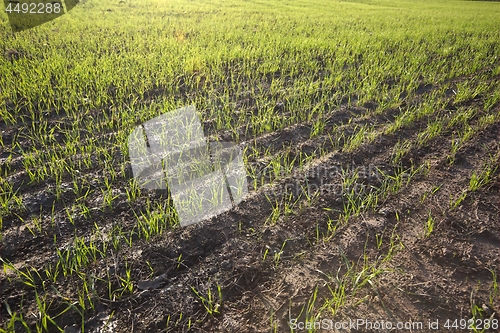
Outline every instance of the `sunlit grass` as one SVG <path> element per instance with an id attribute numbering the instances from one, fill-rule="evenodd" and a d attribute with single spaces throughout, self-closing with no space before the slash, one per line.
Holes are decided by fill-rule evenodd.
<path id="1" fill-rule="evenodd" d="M 61 281 L 72 276 L 79 276 L 78 294 L 67 300 L 66 311 L 77 311 L 84 323 L 85 311 L 93 308 L 93 284 L 102 283 L 108 287 L 107 299 L 114 300 L 134 291 L 130 263 L 125 263 L 124 274 L 92 276 L 87 268 L 97 261 L 116 257 L 121 247 L 133 248 L 138 241 L 148 241 L 180 225 L 168 198 L 153 200 L 130 176 L 127 136 L 140 123 L 181 106 L 195 104 L 212 139 L 224 136 L 242 145 L 248 170 L 250 188 L 255 191 L 309 167 L 313 162 L 337 152 L 352 153 L 384 136 L 396 135 L 412 129 L 418 122 L 427 122 L 411 137 L 403 137 L 392 149 L 394 171 L 382 172 L 381 184 L 362 193 L 355 191 L 358 173 L 342 173 L 343 209 L 338 218 L 327 223 L 331 238 L 338 225 L 377 207 L 382 200 L 406 187 L 419 173 L 425 173 L 426 163 L 405 168 L 400 165 L 409 152 L 430 145 L 443 134 L 454 134 L 447 160 L 451 166 L 466 143 L 500 119 L 499 106 L 500 9 L 498 5 L 479 2 L 373 0 L 368 3 L 360 1 L 292 1 L 230 2 L 219 1 L 149 0 L 141 3 L 87 0 L 61 18 L 25 32 L 11 34 L 5 13 L 0 14 L 0 50 L 17 50 L 21 56 L 15 59 L 0 57 L 0 228 L 5 223 L 26 225 L 26 235 L 53 238 L 55 259 L 45 263 L 43 268 L 21 267 L 2 259 L 5 272 L 33 290 L 37 309 L 35 328 L 47 331 L 54 319 L 48 312 L 53 303 L 47 296 L 46 282 L 58 289 Z M 319 194 L 304 191 L 302 196 L 267 197 L 272 209 L 263 224 L 274 226 L 291 215 L 315 204 Z M 307 144 L 318 143 L 310 153 L 294 142 L 275 148 L 259 143 L 259 139 L 274 132 L 293 128 L 298 125 L 308 126 Z M 347 275 L 334 278 L 350 287 L 353 293 L 381 272 L 377 263 L 370 266 L 365 261 L 356 266 L 346 261 Z M 492 161 L 482 169 L 471 172 L 467 191 L 449 199 L 451 208 L 459 206 L 468 194 L 490 184 L 496 171 Z M 36 186 L 56 199 L 47 212 L 29 213 L 25 199 Z M 113 214 L 119 201 L 126 201 L 134 220 L 126 227 L 113 219 L 111 228 L 94 221 L 99 214 Z M 5 328 L 12 331 L 15 321 L 26 327 L 34 322 L 22 310 L 9 308 Z M 375 107 L 345 121 L 334 122 L 340 108 L 368 105 Z M 217 314 L 222 296 L 205 295 L 193 288 L 209 314 Z M 323 306 L 334 312 L 344 303 L 344 290 L 332 288 L 332 299 Z M 61 236 L 61 220 L 75 227 L 74 235 Z M 424 235 L 431 236 L 434 230 L 434 218 L 429 214 Z M 78 234 L 79 218 L 91 224 L 85 235 Z M 285 243 L 274 259 L 275 268 L 281 263 Z M 372 123 L 373 116 L 384 120 Z"/>

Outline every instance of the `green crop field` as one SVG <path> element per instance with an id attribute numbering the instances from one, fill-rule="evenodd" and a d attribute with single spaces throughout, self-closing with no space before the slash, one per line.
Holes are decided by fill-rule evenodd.
<path id="1" fill-rule="evenodd" d="M 335 332 L 373 332 L 378 328 L 425 332 L 461 331 L 498 332 L 500 312 L 498 283 L 500 236 L 499 216 L 500 100 L 500 3 L 494 1 L 318 0 L 104 0 L 83 0 L 66 15 L 31 29 L 13 33 L 4 6 L 0 5 L 0 150 L 0 332 Z M 236 208 L 197 224 L 181 227 L 169 192 L 143 189 L 133 176 L 127 141 L 132 129 L 151 119 L 189 104 L 197 108 L 207 139 L 238 144 L 247 173 L 248 195 Z"/>

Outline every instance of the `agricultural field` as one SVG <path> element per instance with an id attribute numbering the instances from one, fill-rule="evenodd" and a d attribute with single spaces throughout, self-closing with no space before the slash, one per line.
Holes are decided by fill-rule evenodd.
<path id="1" fill-rule="evenodd" d="M 441 0 L 227 0 L 83 0 L 69 13 L 37 27 L 13 33 L 2 3 L 0 18 L 0 233 L 0 332 L 386 332 L 396 328 L 408 332 L 497 332 L 500 324 L 499 281 L 500 213 L 499 200 L 500 50 L 500 4 L 496 2 Z M 237 207 L 199 223 L 181 227 L 169 192 L 142 188 L 133 176 L 127 139 L 137 125 L 189 104 L 197 108 L 206 138 L 213 141 L 234 143 L 242 150 L 249 192 Z"/>

